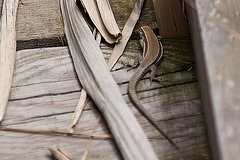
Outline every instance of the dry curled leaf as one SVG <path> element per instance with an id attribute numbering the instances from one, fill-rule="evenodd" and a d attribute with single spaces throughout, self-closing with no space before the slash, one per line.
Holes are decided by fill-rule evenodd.
<path id="1" fill-rule="evenodd" d="M 84 7 L 89 15 L 90 19 L 91 19 L 95 26 L 101 34 L 106 41 L 111 44 L 116 43 L 120 40 L 121 37 L 120 36 L 116 37 L 110 34 L 105 26 L 100 14 L 96 1 L 97 0 L 81 0 L 82 3 Z"/>
<path id="2" fill-rule="evenodd" d="M 120 37 L 121 35 L 121 33 L 119 29 L 114 16 L 110 5 L 108 0 L 96 0 L 97 2 L 98 8 L 103 22 L 105 26 L 109 33 L 115 37 Z"/>

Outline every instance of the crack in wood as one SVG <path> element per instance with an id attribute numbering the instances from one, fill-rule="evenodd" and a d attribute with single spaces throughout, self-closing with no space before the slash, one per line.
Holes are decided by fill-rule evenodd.
<path id="1" fill-rule="evenodd" d="M 39 98 L 47 96 L 54 96 L 63 95 L 75 93 L 80 92 L 80 90 L 76 90 L 76 91 L 65 92 L 59 93 L 49 94 L 45 94 L 34 96 L 30 97 L 32 96 L 28 97 L 22 98 L 10 99 L 8 100 L 10 101 L 17 101 L 31 99 L 35 98 Z"/>

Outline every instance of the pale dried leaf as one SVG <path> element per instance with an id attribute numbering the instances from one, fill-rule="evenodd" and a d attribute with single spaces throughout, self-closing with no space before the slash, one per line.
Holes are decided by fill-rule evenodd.
<path id="1" fill-rule="evenodd" d="M 4 0 L 3 3 L 2 7 L 1 28 L 1 32 L 0 43 L 1 41 L 0 48 L 1 46 L 0 53 L 0 122 L 3 120 L 5 112 L 9 97 L 12 80 L 14 67 L 16 51 L 16 31 L 15 26 L 16 20 L 16 16 L 18 4 L 18 0 Z"/>
<path id="2" fill-rule="evenodd" d="M 72 133 L 73 133 L 74 129 L 73 131 L 73 128 L 76 124 L 80 117 L 83 110 L 87 104 L 88 102 L 88 98 L 85 90 L 83 88 L 82 90 L 79 101 L 76 108 L 73 116 L 71 122 L 69 129 L 69 132 Z M 97 44 L 100 45 L 101 39 L 101 35 L 95 28 L 94 31 L 93 35 L 95 35 Z"/>
<path id="3" fill-rule="evenodd" d="M 71 122 L 69 129 L 69 132 L 72 133 L 73 133 L 73 128 L 76 124 L 81 115 L 82 112 L 84 108 L 88 102 L 87 94 L 84 89 L 82 89 L 79 101 L 76 108 L 73 116 Z"/>
<path id="4" fill-rule="evenodd" d="M 67 155 L 69 155 L 63 148 L 57 147 L 57 150 L 70 160 L 72 159 Z"/>
<path id="5" fill-rule="evenodd" d="M 137 160 L 150 159 L 154 160 L 158 159 L 152 147 L 140 125 L 124 100 L 118 86 L 112 76 L 109 70 L 101 51 L 92 34 L 75 3 L 71 1 L 60 0 L 65 29 L 70 51 L 73 59 L 76 71 L 79 77 L 79 79 L 83 87 L 102 113 L 109 127 L 122 154 L 125 159 L 139 159 Z"/>
<path id="6" fill-rule="evenodd" d="M 52 148 L 48 148 L 48 149 L 50 152 L 56 159 L 61 160 L 72 160 L 65 154 L 67 153 L 64 153 L 61 149 L 60 151 L 58 147 L 57 149 Z"/>

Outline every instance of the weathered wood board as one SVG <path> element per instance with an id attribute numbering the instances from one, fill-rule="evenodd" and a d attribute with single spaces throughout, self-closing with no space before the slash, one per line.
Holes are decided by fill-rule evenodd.
<path id="1" fill-rule="evenodd" d="M 240 108 L 239 106 L 240 102 L 239 93 L 240 95 L 239 80 L 240 74 L 238 71 L 239 67 L 240 51 L 239 40 L 240 34 L 239 24 L 240 16 L 239 12 L 240 8 L 240 2 L 237 0 L 219 1 L 195 0 L 193 1 L 187 1 L 190 21 L 189 20 L 191 26 L 194 39 L 194 46 L 201 85 L 202 94 L 209 132 L 209 137 L 211 144 L 211 148 L 214 159 L 219 160 L 239 159 L 240 145 L 240 137 L 239 139 L 240 129 L 239 125 L 240 117 Z"/>
<path id="2" fill-rule="evenodd" d="M 18 50 L 23 49 L 34 48 L 49 47 L 60 46 L 64 45 L 64 36 L 62 20 L 59 5 L 59 0 L 43 0 L 39 1 L 35 0 L 23 0 L 23 5 L 19 4 L 18 12 L 17 17 L 17 39 L 18 43 L 17 48 Z M 124 25 L 128 18 L 134 6 L 134 1 L 122 0 L 109 0 L 111 5 L 118 25 L 122 31 Z M 154 13 L 152 0 L 146 0 L 140 19 L 136 26 L 135 30 L 132 36 L 135 38 L 138 36 L 136 30 L 140 28 L 143 25 L 150 25 L 154 30 L 154 31 L 158 32 L 158 27 Z M 0 1 L 0 4 L 2 4 L 2 1 Z M 1 6 L 0 9 L 1 12 Z"/>
<path id="3" fill-rule="evenodd" d="M 174 37 L 189 36 L 189 28 L 187 22 L 187 18 L 186 18 L 182 9 L 182 7 L 181 0 L 153 0 L 154 8 L 156 16 L 156 21 L 157 19 L 159 29 L 159 33 L 162 37 L 166 38 L 167 37 Z"/>
<path id="4" fill-rule="evenodd" d="M 166 159 L 200 159 L 209 154 L 206 130 L 200 97 L 193 55 L 189 39 L 168 39 L 163 41 L 165 52 L 163 62 L 158 68 L 158 78 L 163 80 L 164 86 L 154 82 L 150 85 L 149 79 L 144 79 L 139 85 L 138 90 L 141 101 L 162 128 L 180 147 L 182 151 L 180 152 L 175 151 L 167 141 L 138 113 L 129 100 L 127 93 L 127 85 L 133 71 L 127 72 L 127 68 L 121 63 L 132 64 L 134 57 L 141 52 L 138 42 L 134 40 L 130 42 L 124 55 L 112 73 L 119 86 L 124 97 L 144 129 L 149 138 L 157 137 L 161 138 L 151 141 L 159 158 Z M 74 110 L 78 101 L 81 88 L 76 77 L 70 56 L 66 47 L 49 48 L 35 49 L 18 51 L 10 101 L 7 110 L 5 118 L 1 125 L 11 127 L 15 127 L 41 129 L 67 130 Z M 49 159 L 47 147 L 59 146 L 64 149 L 75 159 L 80 159 L 89 140 L 85 138 L 67 137 L 58 136 L 38 135 L 22 133 L 16 133 L 1 131 L 0 148 L 0 154 L 2 159 L 13 159 L 17 157 L 20 159 Z M 90 149 L 88 159 L 121 159 L 119 153 L 112 140 L 102 139 L 94 139 Z M 84 111 L 76 128 L 76 132 L 91 132 L 99 116 L 99 112 L 91 101 Z M 110 133 L 103 120 L 97 129 L 97 133 Z M 112 48 L 102 43 L 101 47 L 105 57 L 107 58 L 111 52 Z M 188 71 L 191 66 L 192 70 Z"/>
<path id="5" fill-rule="evenodd" d="M 67 130 L 79 98 L 81 88 L 74 70 L 71 58 L 67 47 L 56 47 L 65 45 L 63 38 L 64 37 L 58 0 L 48 1 L 24 0 L 24 5 L 19 5 L 17 21 L 17 30 L 18 50 L 17 54 L 13 81 L 10 98 L 5 118 L 1 125 L 7 127 L 15 127 L 40 129 Z M 195 66 L 190 40 L 189 38 L 179 39 L 163 39 L 164 51 L 164 58 L 161 64 L 158 68 L 158 78 L 162 80 L 163 84 L 155 82 L 151 85 L 147 78 L 141 81 L 138 87 L 138 94 L 141 101 L 162 128 L 181 148 L 180 152 L 175 151 L 172 147 L 140 114 L 133 106 L 128 97 L 127 90 L 128 82 L 134 70 L 127 72 L 127 67 L 123 64 L 132 64 L 136 55 L 142 53 L 137 38 L 136 29 L 143 25 L 149 25 L 153 27 L 154 31 L 158 32 L 158 27 L 155 19 L 153 7 L 151 0 L 146 0 L 142 14 L 130 41 L 123 56 L 119 59 L 119 63 L 113 69 L 112 74 L 118 84 L 125 99 L 131 109 L 134 113 L 149 138 L 156 138 L 151 143 L 160 159 L 206 159 L 210 156 L 207 135 Z M 88 138 L 65 136 L 42 135 L 0 131 L 0 159 L 6 160 L 13 159 L 51 159 L 50 154 L 47 148 L 59 146 L 68 152 L 73 159 L 80 159 L 85 149 L 88 142 Z M 104 160 L 121 159 L 121 156 L 112 139 L 94 139 L 90 148 L 87 159 L 100 159 Z M 76 132 L 84 132 L 91 133 L 95 125 L 100 114 L 98 110 L 91 101 L 84 110 L 76 128 Z M 110 0 L 118 24 L 121 30 L 130 13 L 134 3 L 133 1 Z M 101 48 L 106 59 L 109 57 L 113 47 L 102 43 Z M 98 133 L 110 133 L 103 119 L 96 131 Z"/>

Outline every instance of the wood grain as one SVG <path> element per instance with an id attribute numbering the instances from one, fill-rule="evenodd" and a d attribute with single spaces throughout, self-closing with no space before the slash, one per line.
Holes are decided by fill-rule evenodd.
<path id="1" fill-rule="evenodd" d="M 15 127 L 58 130 L 62 129 L 67 131 L 74 111 L 79 99 L 81 89 L 67 47 L 42 48 L 42 47 L 65 46 L 60 12 L 58 0 L 46 1 L 24 0 L 24 5 L 19 5 L 17 19 L 17 49 L 39 48 L 40 49 L 23 50 L 16 53 L 16 62 L 11 91 L 10 100 L 7 109 L 6 115 L 1 125 L 8 127 Z M 133 71 L 127 72 L 127 67 L 123 64 L 132 64 L 135 56 L 142 53 L 138 41 L 138 36 L 135 30 L 127 46 L 123 55 L 113 69 L 112 74 L 119 86 L 122 94 L 127 103 L 146 133 L 158 157 L 163 160 L 196 159 L 207 159 L 211 157 L 208 144 L 207 134 L 199 91 L 199 85 L 197 81 L 196 70 L 190 40 L 182 38 L 168 39 L 164 39 L 164 58 L 161 64 L 158 68 L 158 78 L 163 80 L 163 84 L 154 83 L 150 86 L 147 74 L 138 87 L 138 94 L 142 103 L 146 106 L 152 116 L 157 120 L 159 125 L 164 129 L 170 137 L 177 141 L 178 145 L 182 148 L 181 152 L 176 152 L 168 143 L 135 109 L 128 98 L 127 91 L 128 81 L 133 73 Z M 26 159 L 47 160 L 51 159 L 48 149 L 50 147 L 55 148 L 60 147 L 67 151 L 72 159 L 78 159 L 82 157 L 89 139 L 67 136 L 41 135 L 0 131 L 0 155 L 3 160 L 15 159 L 24 160 Z M 111 139 L 93 139 L 92 144 L 89 150 L 88 159 L 98 159 L 103 160 L 122 159 L 114 141 Z M 86 107 L 76 127 L 76 132 L 86 132 L 90 134 L 93 130 L 100 113 L 91 100 Z M 121 0 L 109 0 L 113 11 L 120 29 L 122 29 L 134 5 L 134 1 Z M 153 28 L 155 32 L 158 32 L 158 27 L 154 13 L 152 0 L 146 0 L 140 20 L 136 25 L 136 29 L 143 25 L 149 25 Z M 97 133 L 101 134 L 110 133 L 105 121 L 101 121 L 100 125 L 97 129 Z M 101 49 L 104 53 L 104 57 L 108 59 L 112 51 L 112 47 L 106 44 L 101 44 Z"/>
<path id="2" fill-rule="evenodd" d="M 196 4 L 190 5 L 188 7 L 190 22 L 192 30 L 195 53 L 198 66 L 200 80 L 203 100 L 207 121 L 209 132 L 209 137 L 214 159 L 224 160 L 233 159 L 239 159 L 240 145 L 240 137 L 239 139 L 240 129 L 238 123 L 240 119 L 239 116 L 239 104 L 240 100 L 239 95 L 240 91 L 239 84 L 239 79 L 240 75 L 238 71 L 240 54 L 239 53 L 240 49 L 239 45 L 240 39 L 240 34 L 239 23 L 240 17 L 239 12 L 240 6 L 240 2 L 236 0 L 224 1 L 217 1 L 195 0 Z"/>
<path id="3" fill-rule="evenodd" d="M 140 83 L 138 87 L 138 95 L 141 101 L 165 132 L 182 148 L 182 152 L 176 152 L 171 146 L 141 115 L 133 106 L 128 97 L 127 90 L 128 82 L 134 71 L 127 72 L 127 67 L 121 63 L 132 64 L 136 55 L 141 54 L 141 50 L 138 40 L 132 40 L 130 41 L 123 56 L 113 70 L 112 75 L 118 84 L 126 102 L 140 123 L 148 137 L 156 139 L 150 141 L 159 158 L 164 160 L 192 159 L 201 159 L 210 155 L 208 145 L 207 132 L 205 124 L 194 62 L 194 56 L 191 49 L 191 43 L 189 39 L 164 39 L 163 43 L 164 47 L 164 56 L 161 64 L 158 68 L 157 78 L 162 79 L 164 85 L 160 84 L 154 82 L 151 86 L 147 75 Z M 38 129 L 68 130 L 70 121 L 79 99 L 81 89 L 67 47 L 55 47 L 53 48 L 45 48 L 39 49 L 18 51 L 16 57 L 16 63 L 13 80 L 13 86 L 11 92 L 11 98 L 7 108 L 6 115 L 2 125 L 8 127 L 18 127 Z M 0 154 L 2 159 L 15 159 L 16 157 L 21 160 L 29 158 L 40 159 L 48 159 L 49 152 L 48 148 L 57 146 L 63 148 L 74 159 L 78 159 L 82 156 L 89 139 L 68 136 L 38 135 L 22 133 L 17 133 L 1 131 L 0 148 Z M 121 156 L 113 140 L 109 139 L 93 139 L 88 155 L 87 159 L 100 159 L 104 160 L 121 159 Z M 83 112 L 83 114 L 75 128 L 75 132 L 82 132 L 91 133 L 98 118 L 100 113 L 91 100 Z M 105 134 L 110 132 L 105 122 L 102 120 L 95 134 Z M 113 49 L 106 44 L 101 44 L 101 48 L 105 58 L 108 58 Z"/>
<path id="4" fill-rule="evenodd" d="M 189 36 L 189 31 L 187 21 L 184 16 L 180 2 L 180 0 L 169 0 L 171 1 L 165 0 L 153 0 L 154 7 L 157 23 L 158 21 L 159 33 L 162 37 L 174 37 Z"/>
<path id="5" fill-rule="evenodd" d="M 34 48 L 51 47 L 67 45 L 64 42 L 64 34 L 62 24 L 61 16 L 59 6 L 59 0 L 43 0 L 39 1 L 35 0 L 24 0 L 24 5 L 19 4 L 18 10 L 16 27 L 17 31 L 17 50 L 24 49 Z M 109 0 L 113 12 L 120 30 L 122 30 L 134 6 L 134 2 L 127 0 Z M 140 18 L 140 20 L 137 24 L 132 37 L 138 37 L 137 29 L 139 29 L 143 25 L 150 25 L 156 32 L 158 29 L 158 27 L 154 13 L 153 7 L 152 0 L 146 0 L 143 10 L 143 14 Z M 1 2 L 0 0 L 0 6 L 1 6 Z M 0 12 L 2 8 L 0 7 Z"/>

